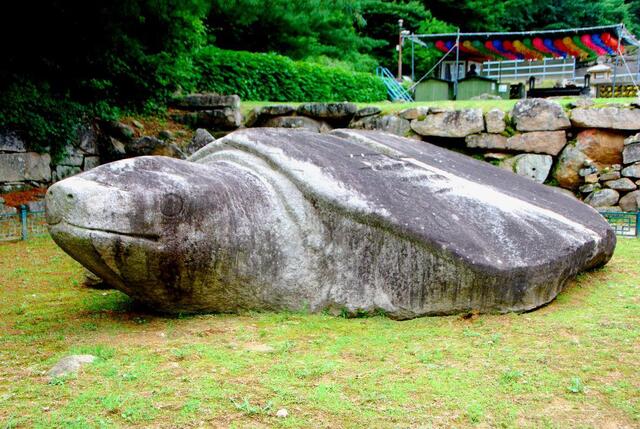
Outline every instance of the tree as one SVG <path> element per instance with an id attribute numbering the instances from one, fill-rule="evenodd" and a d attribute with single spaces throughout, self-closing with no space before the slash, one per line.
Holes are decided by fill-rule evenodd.
<path id="1" fill-rule="evenodd" d="M 201 20 L 208 10 L 205 1 L 181 0 L 100 0 L 77 3 L 55 0 L 48 2 L 19 2 L 3 12 L 0 27 L 1 37 L 12 42 L 5 44 L 0 69 L 0 128 L 10 128 L 18 131 L 34 145 L 51 146 L 53 151 L 74 136 L 74 129 L 85 116 L 111 116 L 118 108 L 142 108 L 164 98 L 174 90 L 189 85 L 193 76 L 191 57 L 194 50 L 206 42 L 205 28 Z M 14 28 L 29 29 L 29 35 L 17 37 Z"/>
<path id="2" fill-rule="evenodd" d="M 414 33 L 437 33 L 455 31 L 455 27 L 437 19 L 418 1 L 400 2 L 372 0 L 362 1 L 362 15 L 367 25 L 361 28 L 361 34 L 373 39 L 383 41 L 372 53 L 378 64 L 389 66 L 397 61 L 396 46 L 398 42 L 399 27 L 398 20 L 403 19 L 403 28 Z M 426 72 L 440 57 L 440 53 L 416 45 L 415 54 L 416 70 Z M 406 42 L 403 58 L 404 69 L 403 73 L 408 74 L 411 58 L 410 44 Z"/>
<path id="3" fill-rule="evenodd" d="M 297 59 L 317 60 L 323 62 L 327 59 L 338 60 L 343 64 L 349 63 L 356 69 L 370 71 L 376 65 L 368 54 L 381 43 L 371 38 L 358 33 L 357 29 L 365 25 L 360 12 L 360 5 L 357 1 L 343 0 L 310 0 L 306 1 L 274 0 L 214 0 L 211 5 L 211 9 L 206 21 L 209 32 L 209 42 L 224 49 L 243 50 L 257 52 L 275 52 Z"/>

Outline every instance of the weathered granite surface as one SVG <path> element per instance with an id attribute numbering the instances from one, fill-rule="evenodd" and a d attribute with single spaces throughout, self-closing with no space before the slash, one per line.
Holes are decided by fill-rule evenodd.
<path id="1" fill-rule="evenodd" d="M 509 137 L 506 144 L 506 148 L 510 150 L 519 151 L 530 153 L 536 153 L 547 154 L 555 156 L 563 149 L 567 142 L 565 131 L 535 131 L 516 135 Z"/>
<path id="2" fill-rule="evenodd" d="M 600 128 L 620 130 L 636 130 L 640 129 L 640 109 L 632 109 L 620 107 L 606 107 L 598 109 L 590 108 L 576 108 L 571 111 L 571 122 L 574 127 L 583 128 Z"/>
<path id="3" fill-rule="evenodd" d="M 607 263 L 615 247 L 615 235 L 604 219 L 591 208 L 552 189 L 457 153 L 410 139 L 375 132 L 336 129 L 327 135 L 304 131 L 262 128 L 241 130 L 209 144 L 186 161 L 162 157 L 140 157 L 107 164 L 55 184 L 47 194 L 47 218 L 53 238 L 69 254 L 114 287 L 157 310 L 168 312 L 231 311 L 242 309 L 300 309 L 356 312 L 381 310 L 398 319 L 471 311 L 496 312 L 531 310 L 553 299 L 577 272 Z"/>
<path id="4" fill-rule="evenodd" d="M 399 116 L 393 115 L 384 115 L 380 116 L 369 116 L 355 120 L 351 120 L 348 128 L 382 131 L 405 137 L 411 130 L 411 126 L 409 121 Z"/>
<path id="5" fill-rule="evenodd" d="M 529 178 L 539 183 L 544 183 L 548 176 L 554 159 L 550 155 L 530 154 L 520 154 L 519 154 L 502 162 L 501 167 L 506 168 L 521 176 Z"/>
<path id="6" fill-rule="evenodd" d="M 481 109 L 465 109 L 461 110 L 429 113 L 423 120 L 413 120 L 410 127 L 418 134 L 424 136 L 433 136 L 444 137 L 463 138 L 471 134 L 479 133 L 484 131 L 484 119 Z"/>
<path id="7" fill-rule="evenodd" d="M 506 129 L 506 113 L 499 109 L 494 108 L 485 113 L 485 119 L 486 129 L 488 133 L 503 133 Z"/>
<path id="8" fill-rule="evenodd" d="M 562 108 L 558 103 L 549 100 L 537 98 L 531 98 L 518 101 L 511 112 L 511 116 L 518 131 L 551 131 L 567 129 L 571 126 L 571 122 Z"/>

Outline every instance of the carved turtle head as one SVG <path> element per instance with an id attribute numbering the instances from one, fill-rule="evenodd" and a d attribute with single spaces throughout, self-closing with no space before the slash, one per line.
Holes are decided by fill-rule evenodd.
<path id="1" fill-rule="evenodd" d="M 185 277 L 185 273 L 195 272 L 198 264 L 204 264 L 208 258 L 206 246 L 208 197 L 212 193 L 210 167 L 165 157 L 139 157 L 110 163 L 61 181 L 50 187 L 46 196 L 46 210 L 50 233 L 57 244 L 70 255 L 110 284 L 134 297 L 152 296 L 153 300 L 162 299 L 172 300 L 179 299 L 181 289 L 193 287 L 194 279 Z"/>

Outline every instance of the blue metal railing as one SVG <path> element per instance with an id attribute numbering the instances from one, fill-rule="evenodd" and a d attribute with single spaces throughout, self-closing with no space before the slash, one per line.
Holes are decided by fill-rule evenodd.
<path id="1" fill-rule="evenodd" d="M 29 211 L 26 206 L 21 206 L 18 213 L 0 214 L 0 241 L 6 241 L 25 240 L 31 236 L 38 236 L 48 234 L 47 224 L 44 211 Z"/>
<path id="2" fill-rule="evenodd" d="M 380 66 L 376 68 L 376 76 L 380 77 L 385 85 L 389 98 L 393 101 L 400 100 L 409 102 L 413 101 L 411 94 L 398 83 L 395 79 L 393 75 L 387 68 Z"/>
<path id="3" fill-rule="evenodd" d="M 600 211 L 600 213 L 608 222 L 614 230 L 617 236 L 632 237 L 640 238 L 640 212 L 624 212 Z"/>

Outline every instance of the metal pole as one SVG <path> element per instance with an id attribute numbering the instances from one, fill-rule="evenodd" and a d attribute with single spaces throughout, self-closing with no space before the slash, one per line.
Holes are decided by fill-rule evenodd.
<path id="1" fill-rule="evenodd" d="M 458 27 L 457 31 L 456 44 L 456 57 L 455 64 L 454 85 L 454 99 L 457 99 L 458 91 L 459 69 L 459 54 L 460 30 Z"/>
<path id="2" fill-rule="evenodd" d="M 403 20 L 399 18 L 398 22 L 399 26 L 399 39 L 398 48 L 398 67 L 397 80 L 401 82 L 402 80 L 402 36 Z"/>
<path id="3" fill-rule="evenodd" d="M 27 221 L 27 206 L 25 205 L 21 205 L 20 207 L 21 229 L 21 239 L 23 240 L 27 240 L 28 236 Z"/>
<path id="4" fill-rule="evenodd" d="M 617 44 L 615 60 L 614 67 L 614 72 L 612 84 L 612 90 L 611 97 L 614 98 L 615 94 L 617 75 L 618 63 L 619 59 L 620 47 L 620 27 L 617 27 L 616 32 L 617 40 Z"/>
<path id="5" fill-rule="evenodd" d="M 414 41 L 412 37 L 411 42 L 411 77 L 412 83 L 415 79 L 415 67 L 414 48 Z"/>

